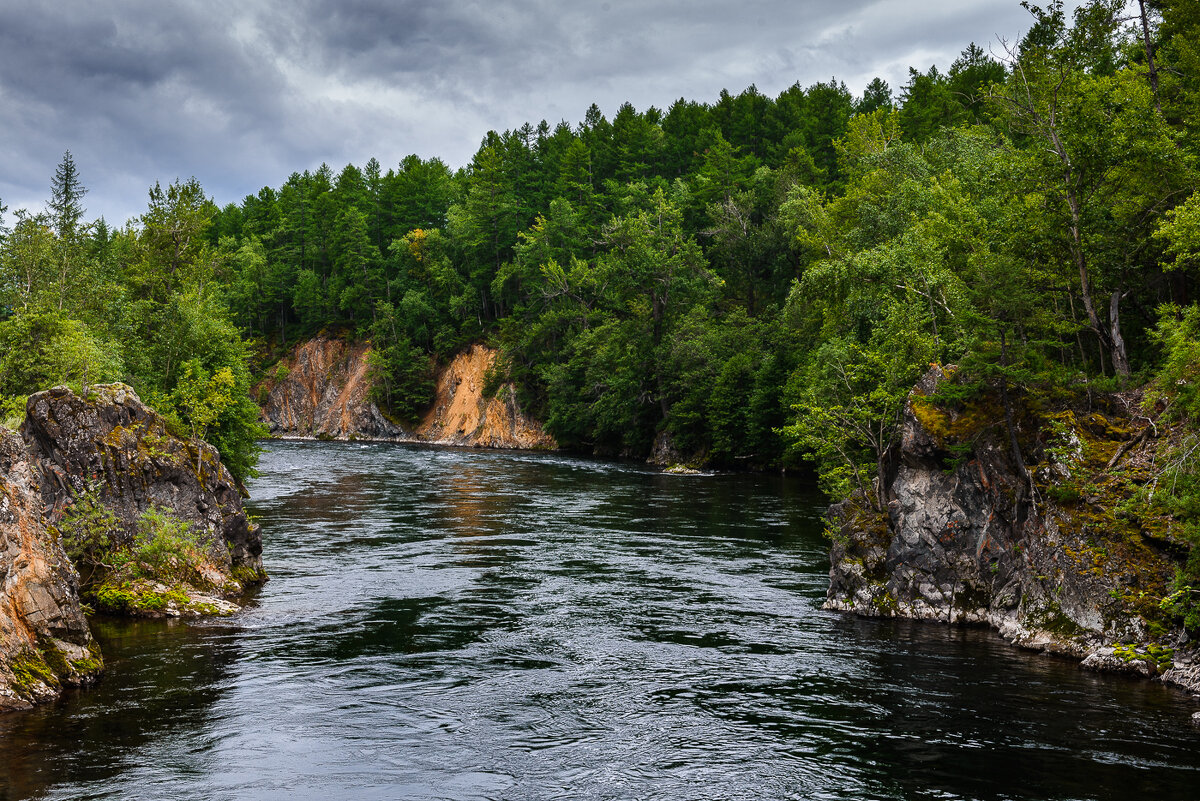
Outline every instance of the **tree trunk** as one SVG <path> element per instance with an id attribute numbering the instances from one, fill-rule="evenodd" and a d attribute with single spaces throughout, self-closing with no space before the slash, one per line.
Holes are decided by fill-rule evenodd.
<path id="1" fill-rule="evenodd" d="M 1115 373 L 1122 377 L 1129 377 L 1130 369 L 1124 341 L 1120 331 L 1119 318 L 1119 303 L 1124 294 L 1118 290 L 1111 293 L 1109 315 L 1110 325 L 1111 355 Z"/>
<path id="2" fill-rule="evenodd" d="M 1143 42 L 1148 68 L 1148 75 L 1153 94 L 1155 107 L 1161 116 L 1162 112 L 1159 91 L 1158 71 L 1154 60 L 1153 49 L 1145 0 L 1139 0 L 1139 12 L 1143 38 Z"/>

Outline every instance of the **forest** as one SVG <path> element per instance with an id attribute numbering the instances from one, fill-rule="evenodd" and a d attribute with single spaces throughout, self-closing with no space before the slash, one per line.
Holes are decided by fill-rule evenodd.
<path id="1" fill-rule="evenodd" d="M 460 169 L 414 155 L 387 169 L 378 162 L 300 172 L 239 202 L 218 206 L 194 179 L 153 186 L 145 214 L 118 227 L 84 219 L 84 182 L 69 152 L 56 170 L 45 210 L 0 210 L 0 414 L 13 426 L 22 418 L 25 395 L 50 385 L 125 380 L 184 431 L 213 441 L 236 476 L 252 475 L 260 429 L 250 387 L 290 346 L 323 330 L 370 341 L 377 401 L 398 421 L 412 420 L 432 398 L 434 369 L 469 343 L 489 342 L 503 353 L 492 383 L 514 382 L 520 403 L 569 450 L 643 458 L 657 448 L 714 468 L 760 469 L 811 465 L 830 497 L 870 496 L 909 389 L 932 362 L 959 366 L 958 392 L 1057 397 L 1138 387 L 1190 432 L 1200 423 L 1200 308 L 1194 301 L 1199 251 L 1200 6 L 1187 0 L 1091 1 L 1069 14 L 1061 2 L 1031 5 L 1028 33 L 989 52 L 971 43 L 948 68 L 912 69 L 900 88 L 876 78 L 857 96 L 835 79 L 766 96 L 753 86 L 708 102 L 680 98 L 664 110 L 622 105 L 610 120 L 593 104 L 578 124 L 543 122 L 485 136 L 471 162 Z M 1200 438 L 1189 434 L 1164 464 L 1158 499 L 1192 541 L 1200 541 Z"/>

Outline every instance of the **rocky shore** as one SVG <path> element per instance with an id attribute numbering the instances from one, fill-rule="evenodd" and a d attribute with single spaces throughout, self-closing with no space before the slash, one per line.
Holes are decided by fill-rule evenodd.
<path id="1" fill-rule="evenodd" d="M 1135 496 L 1160 440 L 1143 432 L 1149 421 L 1138 414 L 1137 397 L 1119 396 L 1097 399 L 1091 408 L 1066 408 L 1051 412 L 1022 408 L 1015 418 L 1023 464 L 1016 465 L 1001 408 L 986 399 L 958 408 L 944 408 L 927 400 L 944 381 L 953 381 L 953 369 L 934 368 L 907 399 L 898 445 L 889 452 L 883 510 L 858 495 L 831 508 L 831 572 L 826 608 L 868 616 L 890 616 L 990 626 L 1017 646 L 1079 658 L 1084 668 L 1144 675 L 1200 693 L 1200 657 L 1186 632 L 1163 611 L 1160 600 L 1169 594 L 1181 551 L 1171 538 L 1169 522 L 1126 502 Z"/>

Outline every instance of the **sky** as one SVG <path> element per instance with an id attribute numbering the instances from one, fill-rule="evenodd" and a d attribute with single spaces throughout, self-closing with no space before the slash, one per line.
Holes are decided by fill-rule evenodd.
<path id="1" fill-rule="evenodd" d="M 50 178 L 69 149 L 89 194 L 83 200 L 88 219 L 102 216 L 115 226 L 145 211 L 150 185 L 195 177 L 220 206 L 325 162 L 335 170 L 376 157 L 386 170 L 410 153 L 442 159 L 454 168 L 468 163 L 488 129 L 501 131 L 541 120 L 577 124 L 593 102 L 610 118 L 623 102 L 666 109 L 678 97 L 712 103 L 723 88 L 736 94 L 751 84 L 772 97 L 798 81 L 803 86 L 837 77 L 857 96 L 873 77 L 883 77 L 898 95 L 911 67 L 945 69 L 972 40 L 997 54 L 1028 28 L 1030 17 L 1016 0 L 518 0 L 419 2 L 415 0 L 206 0 L 197 3 L 150 0 L 0 0 L 0 203 L 8 206 L 7 224 L 17 208 L 41 209 L 50 194 Z"/>

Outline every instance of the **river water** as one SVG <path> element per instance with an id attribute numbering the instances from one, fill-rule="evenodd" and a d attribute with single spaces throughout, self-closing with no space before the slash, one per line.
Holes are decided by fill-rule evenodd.
<path id="1" fill-rule="evenodd" d="M 634 465 L 511 452 L 477 452 L 392 445 L 276 442 L 265 453 L 250 505 L 263 524 L 266 565 L 273 578 L 235 619 L 196 623 L 108 622 L 97 625 L 109 668 L 100 686 L 39 710 L 0 717 L 0 799 L 879 799 L 1200 799 L 1200 732 L 1188 722 L 1200 700 L 1154 683 L 1085 673 L 1068 661 L 1017 651 L 987 631 L 850 617 L 821 610 L 828 569 L 819 495 L 802 481 L 766 476 L 669 476 Z"/>

